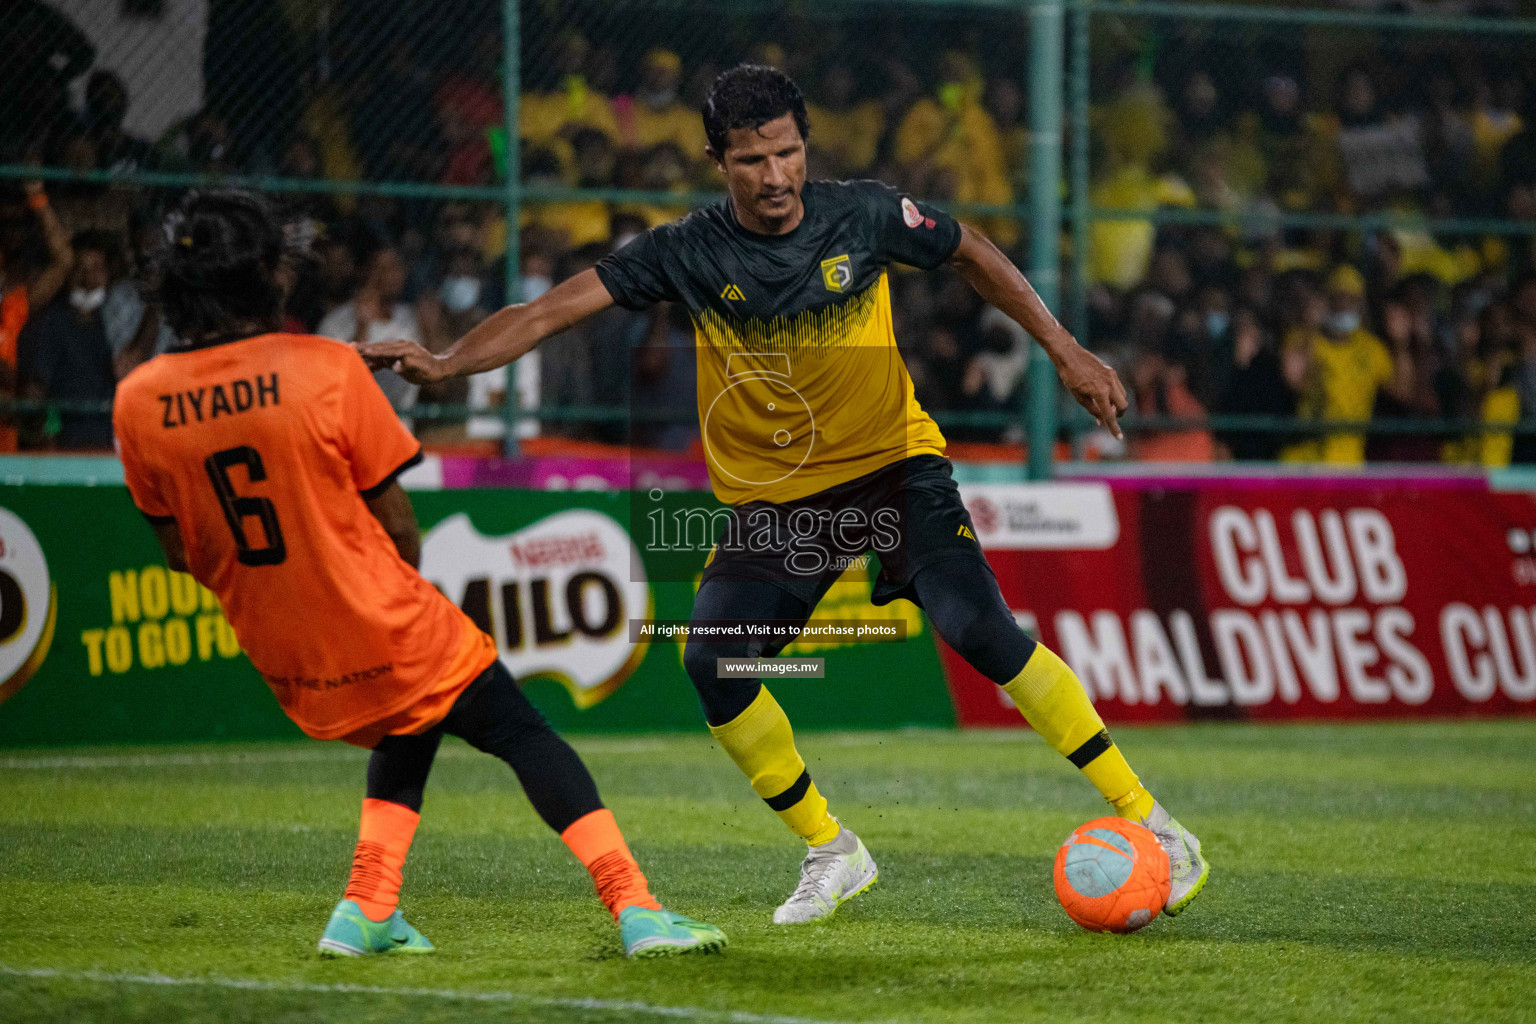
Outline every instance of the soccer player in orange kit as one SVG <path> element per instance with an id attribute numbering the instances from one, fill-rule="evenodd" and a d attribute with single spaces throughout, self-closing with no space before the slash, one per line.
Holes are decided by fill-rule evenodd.
<path id="1" fill-rule="evenodd" d="M 660 907 L 579 756 L 547 724 L 497 657 L 492 640 L 416 572 L 420 540 L 414 512 L 396 476 L 420 460 L 420 446 L 399 420 L 355 350 L 328 338 L 278 333 L 284 234 L 269 204 L 251 193 L 192 192 L 167 219 L 160 294 L 166 317 L 184 344 L 138 368 L 119 385 L 113 421 L 129 491 L 157 534 L 172 569 L 189 572 L 216 594 L 245 651 L 291 719 L 316 740 L 338 739 L 373 750 L 351 877 L 318 945 L 326 955 L 432 951 L 432 946 L 397 909 L 403 866 L 417 824 L 427 777 L 443 734 L 453 734 L 509 763 L 537 812 L 591 872 L 599 895 L 618 923 L 627 955 L 717 950 L 727 942 L 723 932 Z"/>

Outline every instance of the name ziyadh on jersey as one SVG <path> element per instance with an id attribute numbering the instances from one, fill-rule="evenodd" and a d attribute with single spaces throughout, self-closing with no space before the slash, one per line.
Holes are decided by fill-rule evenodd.
<path id="1" fill-rule="evenodd" d="M 169 429 L 245 412 L 252 409 L 278 405 L 280 400 L 278 375 L 273 373 L 263 376 L 259 375 L 252 379 L 238 379 L 227 385 L 221 384 L 157 396 L 163 410 L 162 427 Z"/>

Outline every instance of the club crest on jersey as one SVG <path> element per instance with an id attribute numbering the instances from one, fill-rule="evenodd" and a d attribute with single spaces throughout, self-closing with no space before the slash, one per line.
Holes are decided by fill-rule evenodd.
<path id="1" fill-rule="evenodd" d="M 901 203 L 904 222 L 910 228 L 916 228 L 923 224 L 925 218 L 914 202 L 909 197 L 902 197 Z"/>
<path id="2" fill-rule="evenodd" d="M 744 295 L 737 285 L 729 282 L 721 292 L 721 298 L 730 301 L 745 301 Z"/>
<path id="3" fill-rule="evenodd" d="M 844 292 L 852 283 L 853 277 L 850 256 L 845 254 L 821 261 L 820 265 L 825 286 L 827 290 L 838 293 Z"/>

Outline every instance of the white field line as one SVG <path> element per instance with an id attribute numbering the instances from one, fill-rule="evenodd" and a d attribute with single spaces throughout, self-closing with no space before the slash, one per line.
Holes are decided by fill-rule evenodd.
<path id="1" fill-rule="evenodd" d="M 0 769 L 42 770 L 220 766 L 247 764 L 308 763 L 361 763 L 366 757 L 366 751 L 336 746 L 303 750 L 254 750 L 143 754 L 103 755 L 14 756 L 0 757 Z M 632 739 L 593 739 L 577 738 L 572 743 L 580 752 L 592 754 L 618 754 L 651 753 L 665 749 L 665 744 L 654 740 Z M 438 758 L 452 760 L 485 758 L 484 754 L 464 746 L 452 746 L 440 750 Z"/>
<path id="2" fill-rule="evenodd" d="M 829 1024 L 805 1018 L 743 1011 L 720 1011 L 694 1007 L 656 1005 L 630 1000 L 538 996 L 515 992 L 335 984 L 214 977 L 175 977 L 158 974 L 134 974 L 90 970 L 80 971 L 46 968 L 25 968 L 0 965 L 0 975 L 17 978 L 168 987 L 199 987 L 235 990 L 324 995 L 379 995 L 466 1002 L 493 1003 L 706 1021 L 721 1021 L 730 1024 Z"/>

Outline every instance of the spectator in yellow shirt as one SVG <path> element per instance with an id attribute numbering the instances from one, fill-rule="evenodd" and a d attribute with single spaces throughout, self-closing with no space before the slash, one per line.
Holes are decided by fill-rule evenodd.
<path id="1" fill-rule="evenodd" d="M 682 193 L 687 191 L 690 166 L 681 148 L 673 142 L 667 141 L 651 147 L 642 153 L 633 156 L 633 167 L 639 178 L 631 184 L 645 191 Z M 634 204 L 618 207 L 619 211 L 640 216 L 650 228 L 681 218 L 689 212 L 687 205 L 665 204 Z M 631 185 L 628 181 L 620 185 Z"/>
<path id="2" fill-rule="evenodd" d="M 679 147 L 693 166 L 702 164 L 707 143 L 699 111 L 683 104 L 679 98 L 679 87 L 682 81 L 682 62 L 675 52 L 654 48 L 646 54 L 642 62 L 640 87 L 635 95 L 619 102 L 620 141 L 625 148 L 642 150 L 670 142 Z"/>
<path id="3" fill-rule="evenodd" d="M 531 202 L 523 207 L 521 222 L 525 229 L 541 229 L 549 234 L 562 252 L 607 240 L 609 236 L 611 212 L 608 204 L 600 199 L 570 202 Z M 601 131 L 591 128 L 582 128 L 575 132 L 571 140 L 575 178 L 569 181 L 578 188 L 597 189 L 612 186 L 616 155 L 612 139 Z M 530 183 L 534 180 L 530 169 Z"/>
<path id="4" fill-rule="evenodd" d="M 953 187 L 948 196 L 961 203 L 1012 204 L 1012 195 L 1000 132 L 981 102 L 983 81 L 973 61 L 961 52 L 949 51 L 942 58 L 941 84 L 935 96 L 918 99 L 903 118 L 895 136 L 894 158 L 909 172 L 915 192 L 937 196 L 938 190 L 927 187 L 931 179 L 940 178 Z M 1015 223 L 1000 218 L 988 222 L 987 230 L 999 245 L 1008 246 L 1018 236 Z"/>
<path id="5" fill-rule="evenodd" d="M 1406 346 L 1392 354 L 1381 340 L 1361 325 L 1365 304 L 1365 280 L 1358 270 L 1345 264 L 1336 269 L 1327 281 L 1327 310 L 1320 329 L 1296 331 L 1288 341 L 1306 360 L 1300 383 L 1299 415 L 1304 419 L 1362 423 L 1372 417 L 1378 391 L 1384 389 L 1402 401 L 1410 401 L 1413 383 L 1413 360 Z M 1319 461 L 1342 465 L 1359 465 L 1365 462 L 1365 434 L 1356 432 L 1331 434 L 1289 448 L 1281 455 L 1284 461 Z"/>
<path id="6" fill-rule="evenodd" d="M 1093 129 L 1105 152 L 1105 165 L 1097 174 L 1090 191 L 1090 204 L 1107 210 L 1149 212 L 1164 206 L 1194 207 L 1196 200 L 1193 190 L 1177 175 L 1155 173 L 1153 168 L 1167 148 L 1171 115 L 1158 88 L 1127 73 L 1126 82 L 1112 100 L 1093 114 Z M 1133 287 L 1147 275 L 1156 237 L 1156 226 L 1149 220 L 1097 220 L 1089 228 L 1089 271 L 1091 281 L 1124 291 Z"/>
<path id="7" fill-rule="evenodd" d="M 827 171 L 838 177 L 856 176 L 869 170 L 875 162 L 879 142 L 885 126 L 885 115 L 881 103 L 875 100 L 855 101 L 856 81 L 853 73 L 845 64 L 833 64 L 821 79 L 820 103 L 807 102 L 807 110 L 812 129 L 809 145 L 811 152 L 824 160 Z"/>
<path id="8" fill-rule="evenodd" d="M 1476 172 L 1480 185 L 1491 186 L 1498 182 L 1500 152 L 1507 141 L 1521 131 L 1524 123 L 1518 112 L 1522 105 L 1522 83 L 1518 76 L 1512 74 L 1504 77 L 1495 88 L 1483 79 L 1476 84 L 1475 102 L 1469 120 L 1475 148 Z"/>
<path id="9" fill-rule="evenodd" d="M 555 87 L 550 91 L 524 93 L 520 101 L 520 126 L 523 137 L 533 146 L 550 146 L 558 140 L 566 142 L 581 128 L 593 128 L 615 139 L 619 136 L 619 126 L 609 99 L 591 86 L 585 73 L 591 47 L 582 35 L 572 32 L 561 37 L 557 50 Z"/>
<path id="10" fill-rule="evenodd" d="M 1017 82 L 1010 78 L 996 77 L 988 81 L 984 97 L 984 105 L 999 130 L 1005 162 L 1012 186 L 1018 195 L 1028 190 L 1030 132 L 1025 123 L 1025 98 Z"/>

